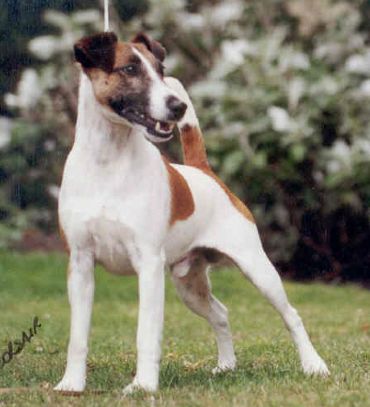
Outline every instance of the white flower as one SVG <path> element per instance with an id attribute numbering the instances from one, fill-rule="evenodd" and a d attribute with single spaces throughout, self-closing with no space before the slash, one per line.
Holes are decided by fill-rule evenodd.
<path id="1" fill-rule="evenodd" d="M 48 185 L 47 190 L 50 196 L 56 200 L 58 200 L 59 196 L 60 188 L 56 185 Z"/>
<path id="2" fill-rule="evenodd" d="M 231 0 L 227 1 L 221 2 L 217 5 L 212 7 L 211 11 L 210 20 L 213 25 L 221 28 L 231 21 L 240 18 L 243 12 L 243 5 L 241 1 L 235 0 Z"/>
<path id="3" fill-rule="evenodd" d="M 101 22 L 101 15 L 98 10 L 92 9 L 86 9 L 88 10 L 83 10 L 76 12 L 72 15 L 73 22 L 77 23 L 78 24 L 92 24 Z"/>
<path id="4" fill-rule="evenodd" d="M 183 30 L 187 31 L 191 31 L 196 30 L 198 31 L 203 29 L 205 24 L 205 19 L 203 15 L 194 13 L 182 12 L 180 12 L 176 14 L 176 20 L 178 24 Z"/>
<path id="5" fill-rule="evenodd" d="M 47 60 L 51 58 L 55 54 L 59 52 L 60 48 L 60 39 L 50 35 L 48 36 L 40 36 L 33 39 L 29 43 L 29 49 L 34 55 L 43 60 Z"/>
<path id="6" fill-rule="evenodd" d="M 348 58 L 345 64 L 345 68 L 348 72 L 360 74 L 369 74 L 370 70 L 370 50 L 363 55 L 361 54 L 355 54 Z"/>
<path id="7" fill-rule="evenodd" d="M 11 139 L 12 122 L 9 118 L 0 116 L 0 149 L 1 149 L 7 146 Z"/>
<path id="8" fill-rule="evenodd" d="M 304 53 L 298 52 L 290 52 L 288 53 L 284 53 L 284 55 L 280 58 L 279 63 L 279 68 L 281 72 L 285 72 L 290 69 L 300 69 L 305 70 L 309 68 L 310 66 L 310 62 L 308 57 Z"/>
<path id="9" fill-rule="evenodd" d="M 269 107 L 267 112 L 270 119 L 272 123 L 272 126 L 275 131 L 282 132 L 287 132 L 293 129 L 293 122 L 288 113 L 286 110 L 280 107 L 274 106 L 270 106 L 272 107 Z"/>
<path id="10" fill-rule="evenodd" d="M 344 161 L 346 161 L 350 159 L 351 150 L 348 144 L 342 140 L 337 140 L 334 144 L 332 148 L 332 151 L 333 155 Z"/>
<path id="11" fill-rule="evenodd" d="M 38 76 L 35 70 L 31 69 L 27 69 L 23 71 L 21 79 L 18 84 L 17 90 L 17 94 L 9 94 L 5 95 L 5 102 L 11 107 L 27 108 L 31 108 L 36 105 L 38 101 L 42 94 L 42 91 Z"/>
<path id="12" fill-rule="evenodd" d="M 332 174 L 337 172 L 340 171 L 341 167 L 341 166 L 340 162 L 333 160 L 329 160 L 327 163 L 327 171 Z"/>
<path id="13" fill-rule="evenodd" d="M 319 95 L 323 94 L 330 95 L 334 95 L 338 92 L 339 88 L 338 84 L 332 77 L 328 76 L 323 76 L 318 82 L 313 84 L 310 89 L 310 93 L 313 95 Z"/>
<path id="14" fill-rule="evenodd" d="M 361 96 L 366 97 L 370 97 L 370 79 L 366 79 L 368 80 L 363 81 L 360 86 L 359 88 L 359 92 Z"/>
<path id="15" fill-rule="evenodd" d="M 333 145 L 329 151 L 329 158 L 327 162 L 327 171 L 330 173 L 334 173 L 340 171 L 344 171 L 349 172 L 352 168 L 352 154 L 351 147 L 346 143 L 342 140 L 337 140 Z"/>
<path id="16" fill-rule="evenodd" d="M 367 161 L 370 161 L 370 140 L 368 139 L 356 139 L 354 145 L 354 150 L 363 154 L 367 157 Z"/>
<path id="17" fill-rule="evenodd" d="M 221 47 L 222 57 L 227 59 L 231 63 L 235 65 L 239 65 L 243 63 L 245 55 L 254 55 L 257 53 L 256 46 L 250 42 L 244 39 L 240 39 L 236 40 L 227 40 L 222 43 Z"/>
<path id="18" fill-rule="evenodd" d="M 44 147 L 46 151 L 54 151 L 56 146 L 56 141 L 54 140 L 46 140 L 44 143 Z"/>
<path id="19" fill-rule="evenodd" d="M 217 79 L 222 78 L 229 73 L 244 63 L 245 55 L 254 55 L 257 51 L 257 47 L 250 42 L 244 39 L 240 39 L 238 40 L 228 40 L 224 41 L 221 45 L 221 54 L 209 75 L 213 79 Z"/>
<path id="20" fill-rule="evenodd" d="M 226 87 L 225 83 L 218 81 L 207 80 L 207 81 L 198 82 L 191 86 L 190 90 L 190 94 L 195 98 L 209 97 L 217 99 L 218 98 L 223 97 L 226 92 Z"/>
<path id="21" fill-rule="evenodd" d="M 305 89 L 305 81 L 301 78 L 293 78 L 288 84 L 288 95 L 289 107 L 294 109 L 295 108 L 296 108 L 298 104 L 300 99 L 304 93 Z"/>

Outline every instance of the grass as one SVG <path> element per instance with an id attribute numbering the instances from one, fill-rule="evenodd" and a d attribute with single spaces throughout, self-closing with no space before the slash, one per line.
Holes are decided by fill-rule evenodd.
<path id="1" fill-rule="evenodd" d="M 135 368 L 135 344 L 137 309 L 137 280 L 133 277 L 115 277 L 98 269 L 96 273 L 96 293 L 89 354 L 87 393 L 79 397 L 64 396 L 53 393 L 50 389 L 62 376 L 65 363 L 69 326 L 69 311 L 65 283 L 66 257 L 59 255 L 0 253 L 0 355 L 6 350 L 8 341 L 21 338 L 22 331 L 32 327 L 33 316 L 38 316 L 42 325 L 38 333 L 19 355 L 0 370 L 0 388 L 11 388 L 9 392 L 0 391 L 0 406 L 38 406 L 42 405 L 79 406 L 241 406 L 338 406 L 370 406 L 370 292 L 355 286 L 326 286 L 319 284 L 298 284 L 289 282 L 285 284 L 290 300 L 299 311 L 317 348 L 330 367 L 332 374 L 328 379 L 305 377 L 301 371 L 297 355 L 290 339 L 279 317 L 253 287 L 236 271 L 224 269 L 212 274 L 213 292 L 228 306 L 238 362 L 237 371 L 213 377 L 209 371 L 216 365 L 216 348 L 213 334 L 205 321 L 195 316 L 180 303 L 169 280 L 167 280 L 165 326 L 159 392 L 153 396 L 139 393 L 126 400 L 120 397 L 121 388 L 130 382 Z M 102 389 L 101 395 L 92 391 Z"/>

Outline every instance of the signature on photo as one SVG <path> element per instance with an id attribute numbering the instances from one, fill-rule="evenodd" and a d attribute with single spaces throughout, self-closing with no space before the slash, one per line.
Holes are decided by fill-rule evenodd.
<path id="1" fill-rule="evenodd" d="M 22 332 L 22 336 L 21 340 L 9 341 L 7 349 L 3 353 L 0 360 L 0 366 L 1 368 L 12 360 L 14 356 L 20 353 L 24 349 L 26 342 L 30 342 L 33 336 L 37 334 L 37 329 L 41 327 L 41 323 L 36 315 L 33 320 L 33 326 L 29 330 L 29 335 L 24 331 Z"/>

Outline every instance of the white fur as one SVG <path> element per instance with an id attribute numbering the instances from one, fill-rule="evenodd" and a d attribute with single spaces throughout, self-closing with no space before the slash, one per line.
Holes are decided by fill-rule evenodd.
<path id="1" fill-rule="evenodd" d="M 54 389 L 68 391 L 81 391 L 85 388 L 88 339 L 94 288 L 93 270 L 95 262 L 103 264 L 109 272 L 121 274 L 137 273 L 139 280 L 140 305 L 137 338 L 137 369 L 134 381 L 125 388 L 125 394 L 139 388 L 151 391 L 158 389 L 158 381 L 163 321 L 164 291 L 164 269 L 166 264 L 171 267 L 173 280 L 181 298 L 195 312 L 208 320 L 215 332 L 218 346 L 218 365 L 214 372 L 235 368 L 236 363 L 226 309 L 210 292 L 206 263 L 193 262 L 190 253 L 192 249 L 205 246 L 219 250 L 232 259 L 270 301 L 282 316 L 298 348 L 304 371 L 308 373 L 328 374 L 327 367 L 314 349 L 297 313 L 289 304 L 278 274 L 264 253 L 256 226 L 238 212 L 220 186 L 210 177 L 198 169 L 180 165 L 173 165 L 185 178 L 192 192 L 196 209 L 190 217 L 169 227 L 171 197 L 167 171 L 159 152 L 138 129 L 114 123 L 102 112 L 102 108 L 95 99 L 89 79 L 83 74 L 81 80 L 75 142 L 65 165 L 59 201 L 59 216 L 70 250 L 68 291 L 71 308 L 71 330 L 66 370 L 63 379 Z M 198 275 L 207 295 L 201 296 L 184 283 L 188 273 Z M 194 124 L 197 119 L 188 115 L 186 120 Z M 189 98 L 188 112 L 195 114 Z M 173 80 L 165 81 L 175 87 Z"/>

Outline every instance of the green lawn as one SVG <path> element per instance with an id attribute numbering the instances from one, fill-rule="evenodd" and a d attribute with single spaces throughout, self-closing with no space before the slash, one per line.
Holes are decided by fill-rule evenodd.
<path id="1" fill-rule="evenodd" d="M 332 374 L 328 379 L 305 377 L 301 372 L 297 355 L 290 339 L 279 317 L 253 287 L 237 271 L 225 269 L 212 273 L 214 294 L 228 306 L 238 362 L 237 371 L 213 377 L 209 371 L 216 365 L 216 348 L 213 334 L 205 321 L 195 316 L 179 302 L 169 279 L 167 285 L 165 324 L 160 382 L 160 390 L 156 395 L 138 394 L 128 399 L 121 399 L 120 389 L 131 380 L 135 367 L 135 344 L 137 309 L 137 282 L 135 277 L 115 277 L 98 269 L 96 273 L 96 293 L 89 354 L 87 392 L 80 397 L 62 396 L 49 390 L 61 378 L 64 368 L 69 327 L 69 312 L 65 283 L 66 257 L 58 255 L 0 253 L 0 355 L 5 351 L 9 340 L 20 339 L 22 332 L 32 326 L 33 316 L 38 316 L 42 325 L 38 333 L 22 352 L 0 370 L 0 388 L 13 388 L 8 392 L 0 391 L 0 406 L 38 406 L 42 405 L 87 406 L 145 405 L 156 406 L 336 406 L 370 406 L 370 292 L 355 286 L 326 286 L 319 284 L 285 284 L 290 300 L 299 311 L 317 348 L 328 364 Z"/>

